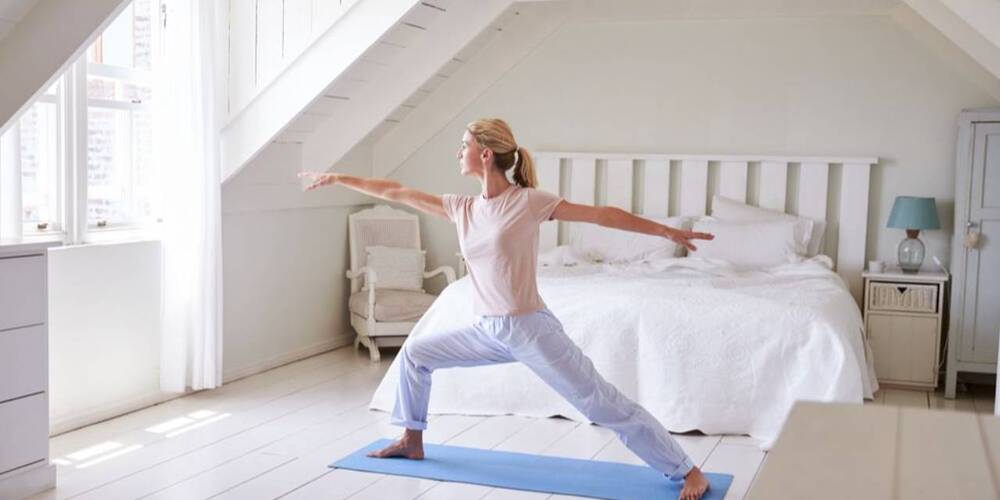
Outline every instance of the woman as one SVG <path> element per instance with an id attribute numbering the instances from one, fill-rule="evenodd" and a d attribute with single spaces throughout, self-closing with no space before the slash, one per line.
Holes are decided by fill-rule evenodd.
<path id="1" fill-rule="evenodd" d="M 643 408 L 627 398 L 597 373 L 592 363 L 566 335 L 559 320 L 549 311 L 537 292 L 536 271 L 539 224 L 550 219 L 596 223 L 608 227 L 662 236 L 693 250 L 692 239 L 713 239 L 712 235 L 667 227 L 612 207 L 596 207 L 571 203 L 552 194 L 537 190 L 533 162 L 527 150 L 517 146 L 509 126 L 500 119 L 482 119 L 469 124 L 457 154 L 462 174 L 477 177 L 483 186 L 481 196 L 437 195 L 407 188 L 392 180 L 363 178 L 333 173 L 302 172 L 299 176 L 313 179 L 307 190 L 336 183 L 373 196 L 402 203 L 431 214 L 445 217 L 456 224 L 460 243 L 474 291 L 475 324 L 454 331 L 436 332 L 408 339 L 400 352 L 400 380 L 391 422 L 406 428 L 400 441 L 369 455 L 377 458 L 393 457 L 423 459 L 422 432 L 426 427 L 432 372 L 437 369 L 521 361 L 592 421 L 615 431 L 624 444 L 645 462 L 674 480 L 685 479 L 680 498 L 699 499 L 708 488 L 708 481 L 661 424 Z M 512 184 L 505 173 L 512 169 Z"/>

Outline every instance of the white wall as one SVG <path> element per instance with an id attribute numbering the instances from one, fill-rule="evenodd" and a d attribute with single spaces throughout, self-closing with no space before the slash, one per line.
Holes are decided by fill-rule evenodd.
<path id="1" fill-rule="evenodd" d="M 986 92 L 956 72 L 948 58 L 967 58 L 955 46 L 933 51 L 887 15 L 844 15 L 734 19 L 661 20 L 646 22 L 603 22 L 572 20 L 499 79 L 421 147 L 392 175 L 404 184 L 434 192 L 477 192 L 476 181 L 459 177 L 454 154 L 466 123 L 478 117 L 499 116 L 510 122 L 521 146 L 536 150 L 809 155 L 878 156 L 883 160 L 873 173 L 868 248 L 869 257 L 895 262 L 895 247 L 904 232 L 884 228 L 894 198 L 899 194 L 937 197 L 944 230 L 923 233 L 929 255 L 939 255 L 947 264 L 952 230 L 956 117 L 962 108 L 1000 105 Z M 422 229 L 431 245 L 429 260 L 451 262 L 458 245 L 452 228 L 446 221 L 424 216 Z"/>
<path id="2" fill-rule="evenodd" d="M 225 318 L 224 361 L 227 378 L 246 375 L 350 343 L 354 339 L 349 333 L 345 271 L 347 259 L 347 217 L 356 207 L 329 207 L 225 214 L 223 220 Z"/>
<path id="3" fill-rule="evenodd" d="M 58 433 L 173 397 L 159 392 L 160 243 L 155 241 L 130 243 L 102 244 L 51 248 L 49 254 L 50 428 Z"/>
<path id="4" fill-rule="evenodd" d="M 349 266 L 347 215 L 371 205 L 371 198 L 339 188 L 302 192 L 302 182 L 296 177 L 301 165 L 301 145 L 272 143 L 262 154 L 223 187 L 224 313 L 225 323 L 224 360 L 227 379 L 259 372 L 263 369 L 353 342 L 347 309 L 349 289 L 345 273 Z M 348 154 L 340 171 L 364 174 L 371 171 L 371 144 L 366 140 Z"/>

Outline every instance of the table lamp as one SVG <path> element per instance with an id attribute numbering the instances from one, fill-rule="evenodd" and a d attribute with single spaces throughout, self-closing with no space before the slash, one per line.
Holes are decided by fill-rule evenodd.
<path id="1" fill-rule="evenodd" d="M 897 251 L 898 265 L 904 273 L 915 273 L 919 271 L 925 254 L 925 246 L 918 237 L 920 230 L 927 229 L 940 229 L 940 223 L 938 217 L 934 198 L 903 196 L 898 196 L 895 200 L 889 218 L 887 227 L 892 228 L 905 229 L 907 237 L 898 244 Z"/>

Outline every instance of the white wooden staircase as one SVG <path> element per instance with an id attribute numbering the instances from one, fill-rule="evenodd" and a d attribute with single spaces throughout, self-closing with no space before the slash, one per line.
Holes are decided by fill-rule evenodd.
<path id="1" fill-rule="evenodd" d="M 370 134 L 380 134 L 400 121 L 446 80 L 489 40 L 492 26 L 513 3 L 509 0 L 486 0 L 471 2 L 456 0 L 358 0 L 325 32 L 321 34 L 244 106 L 234 112 L 222 133 L 223 181 L 230 179 L 270 144 L 301 144 L 302 168 L 327 169 Z M 230 85 L 231 103 L 240 99 L 240 91 Z M 238 65 L 233 60 L 231 78 L 237 78 Z"/>

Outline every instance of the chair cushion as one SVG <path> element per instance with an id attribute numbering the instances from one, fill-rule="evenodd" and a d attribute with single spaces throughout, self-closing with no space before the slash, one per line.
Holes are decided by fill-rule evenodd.
<path id="1" fill-rule="evenodd" d="M 432 294 L 407 290 L 381 289 L 376 288 L 375 293 L 375 320 L 381 322 L 417 321 L 438 297 Z M 368 291 L 360 291 L 350 295 L 349 306 L 351 312 L 366 318 L 368 317 Z"/>
<path id="2" fill-rule="evenodd" d="M 366 266 L 374 270 L 377 276 L 376 289 L 381 288 L 408 290 L 423 292 L 423 276 L 426 251 L 412 248 L 396 248 L 377 245 L 366 248 L 367 255 Z M 366 282 L 362 290 L 367 290 L 370 284 Z"/>

